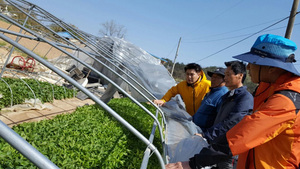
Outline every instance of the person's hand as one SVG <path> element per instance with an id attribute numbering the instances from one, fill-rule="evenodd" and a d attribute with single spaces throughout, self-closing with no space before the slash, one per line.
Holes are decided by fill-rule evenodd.
<path id="1" fill-rule="evenodd" d="M 166 169 L 191 169 L 189 165 L 189 162 L 187 161 L 184 162 L 170 163 L 165 166 Z"/>
<path id="2" fill-rule="evenodd" d="M 155 104 L 159 106 L 162 106 L 166 103 L 162 100 L 155 100 L 153 101 L 154 103 Z"/>
<path id="3" fill-rule="evenodd" d="M 195 133 L 195 135 L 202 137 L 203 137 L 203 135 L 199 133 Z"/>

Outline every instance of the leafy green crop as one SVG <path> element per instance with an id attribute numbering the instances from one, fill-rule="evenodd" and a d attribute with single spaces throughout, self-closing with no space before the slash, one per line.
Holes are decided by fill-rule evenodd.
<path id="1" fill-rule="evenodd" d="M 74 91 L 75 90 L 68 89 L 61 86 L 56 85 L 52 85 L 52 88 L 50 83 L 38 81 L 33 79 L 23 79 L 30 87 L 34 92 L 37 98 L 38 98 L 43 102 L 51 102 L 55 99 L 60 100 L 65 98 L 69 98 L 73 97 Z M 11 87 L 13 94 L 13 105 L 19 104 L 23 103 L 26 99 L 34 98 L 34 95 L 25 83 L 19 79 L 7 78 L 3 78 L 9 85 Z M 11 93 L 8 86 L 1 80 L 0 81 L 0 91 L 2 95 L 2 97 L 0 100 L 0 108 L 10 106 L 11 102 Z M 53 96 L 53 89 L 54 91 L 54 99 Z"/>
<path id="2" fill-rule="evenodd" d="M 12 128 L 32 145 L 38 149 L 41 153 L 45 155 L 60 168 L 68 168 L 72 169 L 83 168 L 93 168 L 97 169 L 102 168 L 140 168 L 146 145 L 142 142 L 133 134 L 110 115 L 97 105 L 78 107 L 77 110 L 71 114 L 59 115 L 51 120 L 45 120 L 38 122 L 24 123 Z M 143 110 L 126 98 L 121 99 L 112 99 L 108 105 L 112 108 L 137 129 L 148 139 L 152 127 L 153 119 L 144 112 Z M 0 168 L 36 168 L 32 163 L 15 150 L 7 143 L 0 138 Z M 149 162 L 148 168 L 160 168 L 156 155 L 152 155 Z M 156 132 L 154 143 L 159 150 L 162 150 L 158 133 Z M 154 112 L 154 107 L 143 103 L 150 111 Z"/>

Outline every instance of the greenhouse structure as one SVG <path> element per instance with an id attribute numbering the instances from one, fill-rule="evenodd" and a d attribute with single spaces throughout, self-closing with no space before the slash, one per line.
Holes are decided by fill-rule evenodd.
<path id="1" fill-rule="evenodd" d="M 191 116 L 186 113 L 183 102 L 179 96 L 175 97 L 163 107 L 156 106 L 152 101 L 160 98 L 166 93 L 168 89 L 176 83 L 165 67 L 161 64 L 161 60 L 153 56 L 144 50 L 125 40 L 113 37 L 99 37 L 80 30 L 73 25 L 68 24 L 36 5 L 23 0 L 4 0 L 1 6 L 1 15 L 0 40 L 10 45 L 1 46 L 2 51 L 7 51 L 2 56 L 0 79 L 10 88 L 4 77 L 10 77 L 22 79 L 26 78 L 44 81 L 78 91 L 78 97 L 91 99 L 105 110 L 139 139 L 143 142 L 145 147 L 144 156 L 141 160 L 141 168 L 147 168 L 150 155 L 156 156 L 162 169 L 167 163 L 185 159 L 174 154 L 197 151 L 207 144 L 199 138 L 190 141 L 203 142 L 203 144 L 183 150 L 184 144 L 177 144 L 184 138 L 194 135 L 199 129 L 191 120 Z M 147 138 L 106 104 L 117 91 L 129 99 L 143 110 L 146 116 L 150 116 L 153 120 L 153 126 Z M 60 168 L 51 161 L 5 124 L 0 121 L 0 136 L 39 168 Z M 153 114 L 140 103 L 145 101 L 155 107 L 157 113 Z M 99 96 L 95 90 L 90 90 L 90 86 L 96 87 L 101 86 L 105 88 L 105 92 Z M 159 139 L 163 149 L 161 153 L 153 144 L 153 139 Z M 11 107 L 13 104 L 13 97 L 11 93 Z M 158 131 L 159 138 L 154 137 Z M 27 90 L 32 91 L 29 86 Z"/>

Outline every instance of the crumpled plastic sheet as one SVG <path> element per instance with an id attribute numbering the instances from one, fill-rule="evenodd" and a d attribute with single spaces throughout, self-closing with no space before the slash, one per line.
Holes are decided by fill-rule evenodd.
<path id="1" fill-rule="evenodd" d="M 181 140 L 177 145 L 174 152 L 172 157 L 170 157 L 170 163 L 173 163 L 181 161 L 189 161 L 189 158 L 193 157 L 194 155 L 199 153 L 202 149 L 203 147 L 207 147 L 208 145 L 208 144 L 202 137 L 195 135 L 188 137 Z"/>
<path id="2" fill-rule="evenodd" d="M 180 161 L 187 161 L 196 154 L 200 152 L 202 148 L 208 146 L 206 140 L 199 136 L 194 135 L 197 133 L 202 133 L 202 131 L 197 125 L 192 122 L 192 117 L 186 112 L 184 104 L 179 94 L 173 98 L 162 107 L 161 108 L 165 114 L 167 122 L 166 133 L 166 153 L 168 157 L 169 162 L 172 163 Z"/>
<path id="3" fill-rule="evenodd" d="M 175 80 L 171 76 L 167 69 L 161 64 L 161 60 L 152 56 L 147 52 L 140 48 L 122 39 L 111 37 L 102 37 L 98 43 L 101 48 L 99 52 L 102 56 L 96 56 L 96 58 L 112 69 L 116 71 L 143 93 L 147 97 L 151 99 L 155 99 L 148 94 L 144 91 L 129 78 L 125 76 L 120 70 L 115 67 L 116 66 L 120 68 L 132 77 L 150 92 L 154 96 L 159 99 L 168 91 L 170 87 L 176 85 Z M 77 53 L 78 58 L 87 62 L 104 75 L 106 76 L 127 92 L 132 94 L 130 95 L 140 102 L 146 101 L 147 100 L 143 97 L 131 87 L 124 83 L 118 76 L 113 73 L 107 68 L 101 64 L 96 61 L 91 62 L 87 55 L 81 53 Z M 90 76 L 98 77 L 103 85 L 108 85 L 108 81 L 102 78 L 94 72 L 90 72 Z M 111 91 L 107 91 L 107 99 L 113 94 L 116 89 L 111 89 Z M 91 49 L 87 51 L 92 52 Z M 130 74 L 131 71 L 134 75 Z M 106 59 L 102 58 L 105 57 Z M 109 61 L 105 60 L 108 59 Z"/>
<path id="4" fill-rule="evenodd" d="M 122 39 L 115 38 L 111 37 L 104 37 L 100 41 L 104 48 L 111 51 L 113 55 L 112 54 L 113 59 L 120 61 L 124 66 L 134 73 L 134 75 L 130 75 L 158 99 L 159 99 L 168 91 L 170 87 L 176 85 L 175 80 L 171 76 L 166 68 L 161 64 L 161 60 L 154 57 L 147 52 L 140 48 Z M 138 92 L 130 87 L 126 88 L 124 85 L 124 89 L 128 89 L 128 90 L 134 98 L 141 102 L 146 101 Z M 149 98 L 152 98 L 137 85 L 129 78 L 125 78 L 145 95 Z M 114 76 L 110 76 L 109 78 L 115 81 L 120 77 Z M 105 75 L 109 75 L 109 72 L 106 72 L 105 68 L 101 68 Z M 121 68 L 124 67 L 118 63 L 113 62 Z M 97 66 L 99 68 L 101 67 L 98 63 Z M 129 74 L 129 71 L 125 71 Z M 122 70 L 126 70 L 125 68 Z"/>

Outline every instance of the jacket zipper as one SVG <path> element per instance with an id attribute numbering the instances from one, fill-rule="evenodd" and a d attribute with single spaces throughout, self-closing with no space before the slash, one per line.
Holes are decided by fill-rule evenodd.
<path id="1" fill-rule="evenodd" d="M 195 89 L 193 85 L 193 110 L 194 112 L 193 113 L 195 114 Z"/>

